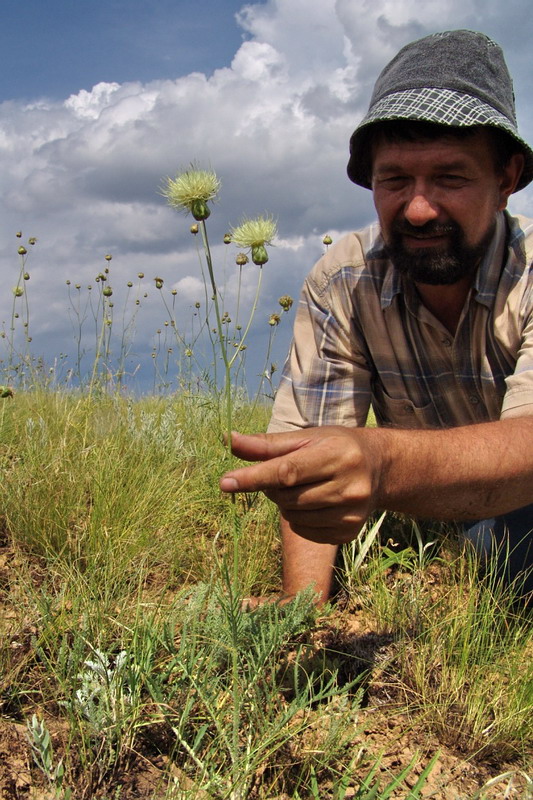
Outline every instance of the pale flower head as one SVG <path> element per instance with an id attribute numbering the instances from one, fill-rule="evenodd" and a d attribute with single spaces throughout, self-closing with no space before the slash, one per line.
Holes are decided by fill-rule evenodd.
<path id="1" fill-rule="evenodd" d="M 196 220 L 205 220 L 210 213 L 207 203 L 214 200 L 220 188 L 220 182 L 214 171 L 200 169 L 193 163 L 189 169 L 178 174 L 174 179 L 167 177 L 162 189 L 162 193 L 171 207 L 191 213 Z"/>
<path id="2" fill-rule="evenodd" d="M 235 243 L 242 247 L 252 247 L 271 243 L 277 232 L 277 228 L 276 223 L 271 216 L 260 216 L 254 219 L 244 219 L 239 226 L 232 228 L 231 233 L 232 238 Z"/>
<path id="3" fill-rule="evenodd" d="M 234 242 L 240 246 L 250 248 L 252 260 L 256 265 L 262 265 L 268 261 L 268 256 L 265 245 L 270 244 L 277 233 L 277 228 L 276 223 L 271 216 L 260 216 L 254 219 L 244 219 L 239 226 L 232 228 L 231 235 Z"/>

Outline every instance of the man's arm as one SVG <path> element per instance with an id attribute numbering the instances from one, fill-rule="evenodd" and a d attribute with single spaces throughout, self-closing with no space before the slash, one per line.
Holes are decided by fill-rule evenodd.
<path id="1" fill-rule="evenodd" d="M 278 506 L 293 533 L 315 542 L 336 545 L 354 539 L 370 513 L 377 509 L 400 511 L 421 517 L 449 520 L 477 519 L 498 515 L 530 503 L 533 498 L 533 417 L 524 417 L 445 430 L 427 431 L 333 427 L 315 428 L 281 434 L 233 435 L 233 453 L 244 459 L 263 462 L 226 473 L 221 480 L 221 490 L 229 492 L 263 490 Z"/>
<path id="2" fill-rule="evenodd" d="M 316 593 L 318 605 L 326 602 L 330 594 L 337 551 L 337 546 L 333 544 L 317 543 L 304 538 L 295 532 L 288 521 L 281 516 L 280 523 L 282 543 L 282 598 L 292 597 L 306 587 L 312 587 Z"/>

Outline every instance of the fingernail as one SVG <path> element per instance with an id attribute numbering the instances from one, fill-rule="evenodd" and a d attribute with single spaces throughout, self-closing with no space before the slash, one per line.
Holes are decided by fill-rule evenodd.
<path id="1" fill-rule="evenodd" d="M 227 492 L 234 492 L 239 490 L 239 486 L 238 481 L 234 478 L 230 477 L 226 477 L 221 480 L 220 487 L 222 491 Z"/>

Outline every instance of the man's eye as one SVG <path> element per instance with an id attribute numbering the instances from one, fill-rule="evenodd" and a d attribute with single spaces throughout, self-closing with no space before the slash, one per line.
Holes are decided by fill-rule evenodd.
<path id="1" fill-rule="evenodd" d="M 462 175 L 452 174 L 445 174 L 440 176 L 439 180 L 441 184 L 452 187 L 457 186 L 461 186 L 467 183 L 468 181 L 466 177 Z"/>
<path id="2" fill-rule="evenodd" d="M 385 188 L 389 188 L 393 189 L 400 188 L 406 185 L 408 179 L 404 176 L 388 176 L 390 177 L 383 178 L 379 181 L 380 185 L 384 186 Z"/>

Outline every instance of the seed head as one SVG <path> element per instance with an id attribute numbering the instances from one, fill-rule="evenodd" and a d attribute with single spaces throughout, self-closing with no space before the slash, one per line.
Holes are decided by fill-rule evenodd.
<path id="1" fill-rule="evenodd" d="M 133 284 L 131 281 L 128 281 L 127 283 L 127 287 L 130 288 L 132 288 Z"/>
<path id="2" fill-rule="evenodd" d="M 24 293 L 24 289 L 20 286 L 15 286 L 17 287 L 13 287 L 12 291 L 15 297 L 21 297 Z"/>
<path id="3" fill-rule="evenodd" d="M 34 246 L 37 240 L 36 237 L 31 237 L 28 239 L 28 243 L 33 246 Z"/>
<path id="4" fill-rule="evenodd" d="M 16 234 L 17 239 L 22 237 L 22 233 L 23 232 L 19 231 Z"/>
<path id="5" fill-rule="evenodd" d="M 190 226 L 190 230 L 191 234 L 195 235 L 198 234 L 198 229 L 199 231 L 198 225 L 195 223 Z"/>
<path id="6" fill-rule="evenodd" d="M 109 297 L 112 296 L 113 292 L 112 287 L 108 285 L 104 287 L 102 292 L 105 297 Z"/>
<path id="7" fill-rule="evenodd" d="M 245 253 L 241 252 L 239 253 L 238 253 L 235 260 L 237 265 L 242 266 L 248 263 L 249 262 L 249 258 L 248 257 Z"/>
<path id="8" fill-rule="evenodd" d="M 328 246 L 332 244 L 332 239 L 330 235 L 328 234 L 324 236 L 322 241 L 324 245 Z"/>
<path id="9" fill-rule="evenodd" d="M 163 278 L 157 277 L 154 279 L 155 285 L 155 287 L 160 290 L 162 289 L 164 282 Z"/>
<path id="10" fill-rule="evenodd" d="M 223 242 L 226 244 L 230 244 L 232 240 L 231 235 L 230 233 L 225 233 L 223 238 Z"/>
<path id="11" fill-rule="evenodd" d="M 269 321 L 269 325 L 271 326 L 275 326 L 279 325 L 281 318 L 279 314 L 275 313 L 270 315 Z"/>
<path id="12" fill-rule="evenodd" d="M 139 272 L 138 274 L 138 278 L 142 280 L 144 278 L 144 274 L 143 272 Z"/>
<path id="13" fill-rule="evenodd" d="M 171 293 L 174 297 L 175 296 L 177 295 L 177 291 L 176 289 L 172 289 Z"/>
<path id="14" fill-rule="evenodd" d="M 107 262 L 110 262 L 112 259 L 112 255 L 110 254 L 106 254 L 104 257 Z"/>
<path id="15" fill-rule="evenodd" d="M 162 189 L 162 193 L 171 207 L 192 214 L 197 221 L 206 220 L 210 213 L 207 203 L 214 200 L 220 188 L 220 182 L 216 175 L 213 171 L 200 169 L 193 163 L 189 169 L 179 174 L 173 179 L 167 178 Z"/>
<path id="16" fill-rule="evenodd" d="M 289 311 L 293 304 L 293 298 L 287 295 L 283 295 L 285 296 L 280 297 L 278 301 L 279 304 L 284 311 L 287 312 Z"/>
<path id="17" fill-rule="evenodd" d="M 19 255 L 24 255 L 27 253 L 27 249 L 23 246 L 19 246 L 17 251 Z"/>

